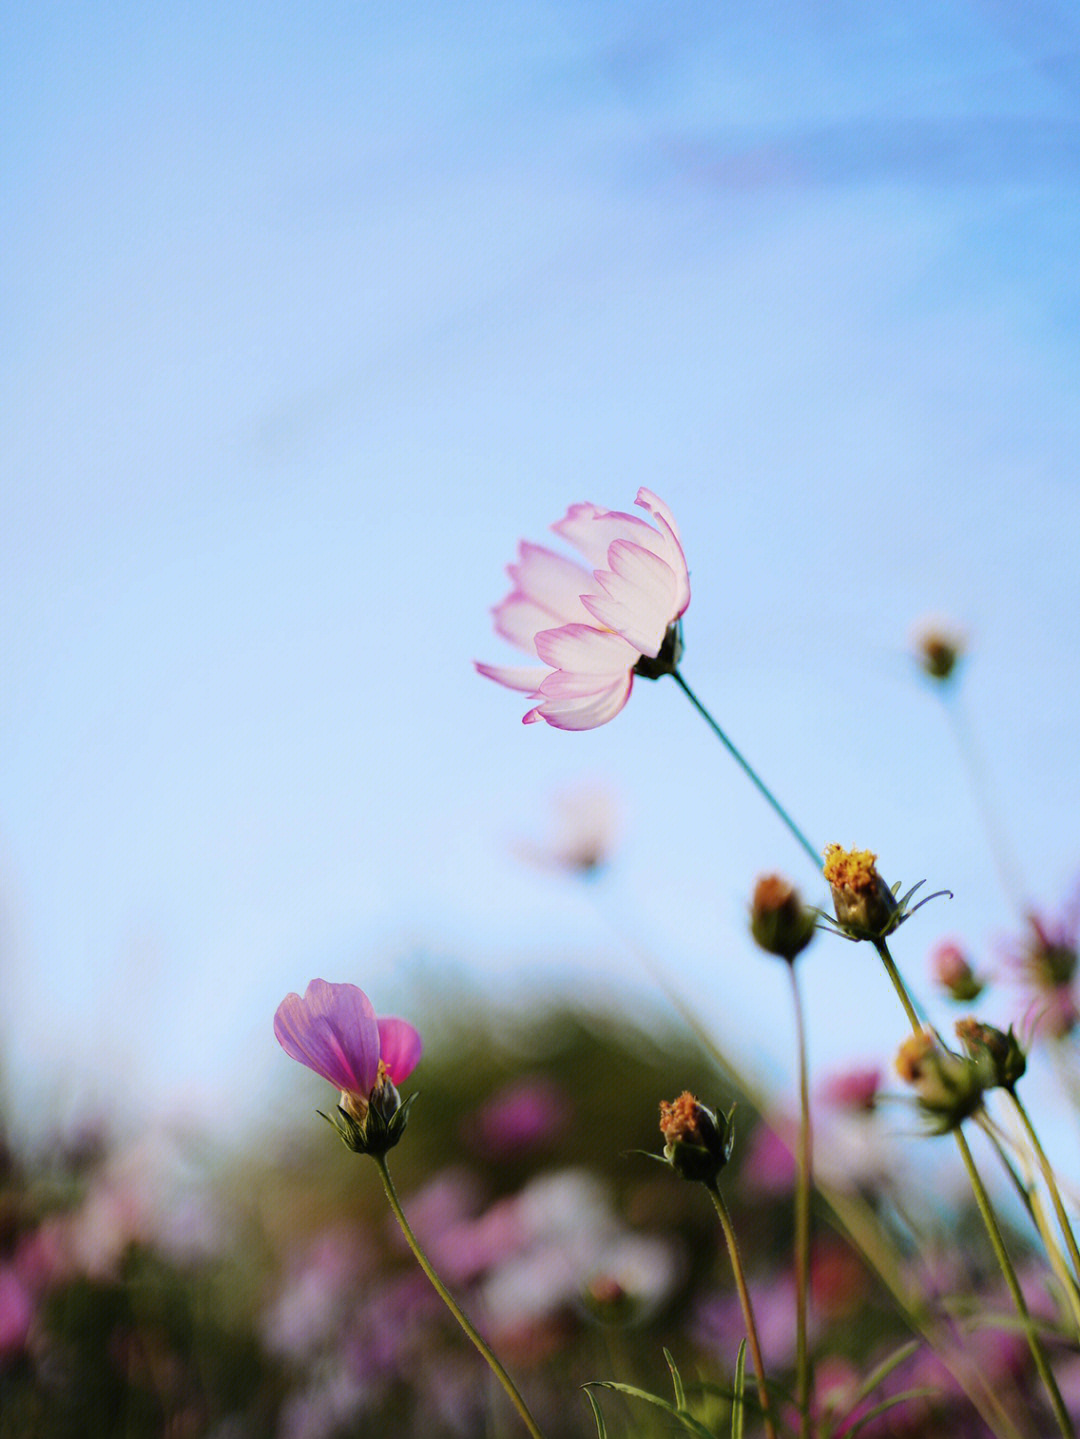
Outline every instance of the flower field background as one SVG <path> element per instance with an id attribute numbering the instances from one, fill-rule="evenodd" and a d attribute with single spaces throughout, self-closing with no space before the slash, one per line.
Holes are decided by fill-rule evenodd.
<path id="1" fill-rule="evenodd" d="M 267 1121 L 251 1134 L 246 1153 L 209 1155 L 199 1135 L 161 1133 L 120 1144 L 105 1130 L 62 1140 L 45 1135 L 35 1157 L 6 1154 L 2 1192 L 5 1262 L 0 1272 L 0 1432 L 6 1436 L 218 1435 L 222 1436 L 495 1435 L 515 1433 L 515 1418 L 401 1244 L 369 1163 L 352 1158 L 314 1116 L 298 1083 Z M 696 1191 L 628 1150 L 657 1150 L 656 1097 L 678 1080 L 711 1096 L 721 1085 L 709 1060 L 679 1027 L 638 1026 L 568 1009 L 531 1022 L 487 1013 L 467 1000 L 456 1022 L 430 1028 L 413 1121 L 395 1155 L 398 1184 L 416 1231 L 513 1370 L 545 1434 L 568 1437 L 596 1433 L 579 1386 L 614 1377 L 669 1393 L 664 1346 L 677 1361 L 698 1414 L 722 1433 L 742 1327 L 713 1216 Z M 837 1189 L 839 1212 L 890 1244 L 890 1274 L 940 1328 L 964 1330 L 966 1350 L 1024 1424 L 1034 1380 L 1024 1343 L 967 1205 L 929 1199 L 925 1173 L 912 1175 L 886 1108 L 868 1109 L 876 1077 L 827 1085 L 819 1098 L 823 1172 Z M 905 1348 L 872 1399 L 917 1388 L 921 1396 L 857 1431 L 870 1435 L 983 1434 L 956 1382 L 925 1343 L 914 1344 L 896 1298 L 824 1204 L 813 1259 L 814 1345 L 823 1411 L 857 1418 L 873 1406 L 856 1398 L 874 1367 Z M 739 1095 L 736 1148 L 725 1184 L 755 1293 L 767 1362 L 790 1378 L 792 1354 L 792 1129 L 771 1130 Z M 671 1420 L 624 1396 L 601 1394 L 611 1434 L 665 1435 Z M 1034 1255 L 1023 1270 L 1032 1305 L 1051 1323 L 1054 1307 Z M 1070 1356 L 1066 1373 L 1080 1387 L 1080 1368 Z M 1011 1231 L 1019 1256 L 1028 1242 Z"/>

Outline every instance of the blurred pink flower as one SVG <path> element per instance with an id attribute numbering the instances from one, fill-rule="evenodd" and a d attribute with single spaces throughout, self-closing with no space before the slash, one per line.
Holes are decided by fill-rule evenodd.
<path id="1" fill-rule="evenodd" d="M 744 1159 L 744 1177 L 748 1188 L 757 1194 L 770 1195 L 785 1194 L 793 1190 L 796 1172 L 794 1153 L 797 1132 L 794 1123 L 775 1116 L 772 1125 L 763 1122 L 756 1125 L 750 1137 Z M 777 1124 L 784 1133 L 778 1132 Z"/>
<path id="2" fill-rule="evenodd" d="M 522 540 L 517 563 L 507 567 L 515 588 L 494 610 L 496 632 L 549 667 L 502 667 L 476 663 L 479 672 L 538 701 L 523 717 L 526 724 L 542 719 L 558 729 L 585 730 L 608 722 L 624 707 L 631 690 L 635 668 L 642 658 L 657 659 L 670 626 L 686 611 L 690 598 L 688 571 L 675 520 L 665 503 L 649 490 L 641 487 L 634 502 L 652 514 L 655 526 L 631 514 L 602 510 L 590 503 L 574 504 L 552 529 L 577 549 L 596 568 L 592 571 L 546 548 Z"/>
<path id="3" fill-rule="evenodd" d="M 852 1110 L 858 1112 L 869 1112 L 875 1109 L 882 1076 L 879 1066 L 864 1066 L 838 1072 L 824 1079 L 819 1086 L 818 1093 L 823 1103 L 840 1110 Z"/>
<path id="4" fill-rule="evenodd" d="M 1007 944 L 1007 956 L 1029 998 L 1028 1015 L 1032 1028 L 1058 1040 L 1073 1032 L 1080 1021 L 1076 987 L 1080 946 L 1080 889 L 1078 889 L 1058 920 L 1049 920 L 1033 912 L 1028 915 L 1028 931 Z"/>
<path id="5" fill-rule="evenodd" d="M 356 986 L 315 979 L 310 983 L 303 998 L 292 992 L 280 1003 L 274 1019 L 275 1037 L 289 1056 L 308 1067 L 365 1109 L 382 1071 L 395 1084 L 405 1080 L 419 1061 L 423 1044 L 416 1028 L 399 1018 L 377 1018 L 369 998 Z"/>
<path id="6" fill-rule="evenodd" d="M 23 1351 L 34 1316 L 34 1302 L 30 1291 L 10 1265 L 1 1265 L 0 1270 L 0 1362 Z"/>
<path id="7" fill-rule="evenodd" d="M 552 802 L 553 820 L 548 838 L 541 842 L 522 840 L 515 843 L 514 850 L 518 857 L 542 869 L 583 877 L 592 877 L 605 868 L 612 854 L 619 826 L 617 801 L 609 789 L 598 784 L 584 785 L 555 795 Z"/>
<path id="8" fill-rule="evenodd" d="M 464 1131 L 476 1148 L 489 1157 L 496 1158 L 531 1150 L 554 1138 L 564 1127 L 569 1117 L 569 1107 L 564 1092 L 552 1081 L 541 1075 L 522 1079 L 504 1087 L 465 1122 Z"/>
<path id="9" fill-rule="evenodd" d="M 956 1001 L 969 1004 L 979 997 L 984 987 L 984 981 L 977 976 L 963 947 L 957 941 L 945 940 L 938 944 L 931 953 L 930 964 L 932 978 Z"/>

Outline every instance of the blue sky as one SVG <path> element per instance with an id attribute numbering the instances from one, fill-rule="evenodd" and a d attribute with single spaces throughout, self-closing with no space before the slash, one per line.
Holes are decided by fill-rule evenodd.
<path id="1" fill-rule="evenodd" d="M 790 1033 L 780 981 L 744 938 L 743 911 L 756 873 L 783 867 L 815 892 L 805 861 L 671 685 L 642 685 L 613 724 L 581 736 L 521 725 L 519 700 L 473 674 L 472 658 L 505 659 L 488 621 L 519 536 L 536 538 L 576 500 L 625 508 L 645 483 L 679 516 L 692 575 L 684 673 L 813 837 L 876 848 L 888 877 L 951 886 L 957 897 L 902 933 L 897 958 L 919 980 L 932 940 L 958 931 L 983 953 L 1012 926 L 941 711 L 904 657 L 909 626 L 928 610 L 956 616 L 974 638 L 964 695 L 1033 899 L 1056 907 L 1080 870 L 1078 491 L 1080 66 L 1076 14 L 1049 4 L 763 5 L 735 16 L 715 4 L 352 5 L 5 7 L 0 12 L 0 197 L 3 213 L 0 385 L 0 863 L 4 953 L 0 1029 L 7 1082 L 18 1101 L 247 1112 L 281 1077 L 269 1021 L 278 999 L 316 974 L 361 983 L 384 1010 L 422 1001 L 414 957 L 446 955 L 496 995 L 533 1002 L 569 955 L 590 987 L 622 986 L 633 965 L 581 894 L 516 862 L 507 839 L 542 829 L 551 792 L 597 776 L 621 796 L 627 831 L 602 903 L 662 955 L 714 1024 L 784 1082 Z M 821 1065 L 892 1048 L 903 1032 L 882 978 L 853 947 L 821 939 L 806 967 L 812 1045 Z"/>

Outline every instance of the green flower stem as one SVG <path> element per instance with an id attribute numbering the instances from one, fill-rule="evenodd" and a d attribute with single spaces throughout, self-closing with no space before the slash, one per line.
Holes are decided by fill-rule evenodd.
<path id="1" fill-rule="evenodd" d="M 953 1130 L 986 1231 L 1024 1329 L 1036 1368 L 1046 1390 L 1060 1431 L 1068 1439 L 1076 1439 L 1058 1388 L 1027 1306 L 988 1196 L 961 1127 Z M 884 939 L 878 939 L 874 944 L 895 988 L 914 1032 L 921 1035 L 922 1029 L 913 1005 Z"/>
<path id="2" fill-rule="evenodd" d="M 757 1328 L 729 1210 L 718 1186 L 714 1183 L 706 1185 L 716 1208 L 729 1254 L 747 1333 L 747 1337 L 754 1365 L 763 1421 L 767 1439 L 778 1439 L 772 1417 L 766 1384 L 765 1374 Z"/>
<path id="3" fill-rule="evenodd" d="M 1009 1096 L 1031 1145 L 1044 1180 L 1072 1263 L 1074 1277 L 1080 1282 L 1080 1251 L 1059 1190 L 1053 1170 L 1038 1137 L 1025 1107 L 1014 1089 L 1008 1089 Z"/>
<path id="4" fill-rule="evenodd" d="M 1066 1439 L 1075 1439 L 1075 1433 L 1022 1292 L 987 1193 L 962 1130 L 958 1126 L 953 1133 L 968 1175 L 977 1204 L 993 1248 L 1018 1314 L 1023 1324 L 1035 1365 L 1050 1401 L 1059 1430 Z"/>
<path id="5" fill-rule="evenodd" d="M 1060 1246 L 1055 1239 L 1033 1179 L 1021 1177 L 985 1111 L 975 1118 L 994 1149 L 1003 1167 L 1043 1242 L 1052 1269 L 1065 1295 L 1080 1337 L 1080 1293 Z"/>
<path id="6" fill-rule="evenodd" d="M 822 869 L 822 852 L 815 848 L 757 773 L 733 743 L 689 687 L 678 670 L 671 670 L 672 677 L 727 750 L 788 829 L 807 854 L 819 876 Z"/>
<path id="7" fill-rule="evenodd" d="M 923 1029 L 913 1003 L 889 951 L 885 938 L 874 940 L 875 947 L 905 1011 L 914 1033 L 918 1035 L 922 1035 Z"/>
<path id="8" fill-rule="evenodd" d="M 407 1243 L 425 1274 L 460 1326 L 489 1366 L 513 1403 L 530 1435 L 535 1439 L 544 1439 L 522 1397 L 501 1363 L 465 1315 L 435 1272 L 415 1236 L 405 1216 L 387 1166 L 385 1155 L 372 1155 L 380 1173 L 388 1201 Z"/>
<path id="9" fill-rule="evenodd" d="M 800 1439 L 810 1439 L 810 1371 L 807 1342 L 807 1322 L 810 1252 L 810 1206 L 812 1138 L 809 1099 L 807 1050 L 803 1009 L 795 965 L 792 961 L 789 965 L 796 1030 L 799 1073 L 799 1089 L 801 1122 L 797 1154 L 797 1177 L 795 1199 L 796 1351 L 796 1400 L 800 1418 Z"/>

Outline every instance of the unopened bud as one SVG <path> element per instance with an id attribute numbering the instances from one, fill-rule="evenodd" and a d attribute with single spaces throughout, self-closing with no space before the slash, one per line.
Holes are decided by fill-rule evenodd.
<path id="1" fill-rule="evenodd" d="M 989 1061 L 994 1077 L 992 1087 L 1002 1087 L 1011 1091 L 1026 1071 L 1026 1057 L 1011 1026 L 1007 1033 L 993 1026 L 979 1022 L 971 1017 L 956 1021 L 955 1031 L 970 1058 L 977 1061 Z"/>
<path id="2" fill-rule="evenodd" d="M 665 1140 L 664 1158 L 681 1177 L 712 1186 L 730 1157 L 734 1143 L 733 1108 L 726 1116 L 716 1113 L 702 1104 L 687 1090 L 674 1101 L 660 1103 L 660 1128 Z"/>
<path id="3" fill-rule="evenodd" d="M 824 877 L 830 886 L 838 925 L 854 938 L 879 939 L 894 929 L 898 905 L 896 897 L 876 869 L 876 855 L 869 851 L 847 851 L 837 844 L 830 844 L 825 851 Z"/>
<path id="4" fill-rule="evenodd" d="M 956 1128 L 980 1106 L 983 1094 L 993 1084 L 993 1072 L 988 1058 L 965 1058 L 944 1048 L 930 1030 L 924 1030 L 905 1039 L 896 1055 L 895 1066 L 900 1077 L 914 1088 L 921 1108 L 932 1122 L 934 1132 L 943 1133 Z"/>
<path id="5" fill-rule="evenodd" d="M 954 1001 L 964 1003 L 973 1002 L 983 992 L 984 982 L 977 976 L 962 949 L 955 942 L 945 941 L 934 950 L 931 959 L 931 966 L 934 977 Z"/>
<path id="6" fill-rule="evenodd" d="M 921 627 L 914 637 L 915 658 L 926 675 L 937 681 L 944 682 L 951 678 L 966 648 L 966 638 L 959 630 L 939 622 L 931 622 Z"/>
<path id="7" fill-rule="evenodd" d="M 817 921 L 817 912 L 804 905 L 798 892 L 786 879 L 776 875 L 760 877 L 755 887 L 751 909 L 751 931 L 754 939 L 762 949 L 791 963 L 810 942 L 814 935 Z"/>

